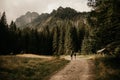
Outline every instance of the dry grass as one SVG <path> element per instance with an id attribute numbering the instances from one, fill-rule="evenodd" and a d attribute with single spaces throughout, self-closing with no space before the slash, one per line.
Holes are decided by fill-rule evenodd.
<path id="1" fill-rule="evenodd" d="M 120 80 L 120 59 L 118 58 L 112 57 L 108 56 L 110 57 L 100 57 L 95 59 L 96 71 L 96 80 Z"/>
<path id="2" fill-rule="evenodd" d="M 0 56 L 0 80 L 43 80 L 51 74 L 58 70 L 62 67 L 66 65 L 64 64 L 68 64 L 66 63 L 70 62 L 63 59 L 59 59 L 51 58 L 52 59 L 45 58 L 34 58 L 26 57 L 10 56 Z"/>

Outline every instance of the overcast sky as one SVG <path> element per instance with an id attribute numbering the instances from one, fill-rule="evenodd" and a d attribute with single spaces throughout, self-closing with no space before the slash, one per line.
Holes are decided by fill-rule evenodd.
<path id="1" fill-rule="evenodd" d="M 7 20 L 9 24 L 11 20 L 14 20 L 14 22 L 16 18 L 24 14 L 28 11 L 34 12 L 38 12 L 39 14 L 44 13 L 49 13 L 54 9 L 56 9 L 60 6 L 65 7 L 69 7 L 73 8 L 78 11 L 81 12 L 86 11 L 90 11 L 90 9 L 87 5 L 87 0 L 0 0 L 0 12 L 2 13 L 4 11 L 6 12 Z"/>

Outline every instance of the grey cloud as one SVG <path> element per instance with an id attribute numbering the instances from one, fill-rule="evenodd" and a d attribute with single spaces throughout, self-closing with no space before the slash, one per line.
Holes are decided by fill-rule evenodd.
<path id="1" fill-rule="evenodd" d="M 54 9 L 58 8 L 60 6 L 67 7 L 71 7 L 77 10 L 78 11 L 90 11 L 90 7 L 89 9 L 86 4 L 87 0 L 0 0 L 0 12 L 6 11 L 6 13 L 9 24 L 11 20 L 14 20 L 21 15 L 26 13 L 27 11 L 38 12 L 40 14 L 44 12 L 45 13 L 47 12 L 48 13 L 52 11 Z"/>

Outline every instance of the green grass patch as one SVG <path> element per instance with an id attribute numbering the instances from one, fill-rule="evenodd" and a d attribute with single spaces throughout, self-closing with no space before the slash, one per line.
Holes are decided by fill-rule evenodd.
<path id="1" fill-rule="evenodd" d="M 110 57 L 111 56 L 107 56 L 105 57 L 100 57 L 95 59 L 96 71 L 96 80 L 120 80 L 120 58 Z"/>
<path id="2" fill-rule="evenodd" d="M 57 58 L 49 59 L 33 58 L 27 58 L 23 57 L 11 56 L 7 57 L 5 56 L 1 56 L 0 59 L 0 80 L 44 80 L 48 79 L 46 77 L 50 76 L 52 74 L 65 66 L 69 61 L 62 59 L 55 59 Z"/>

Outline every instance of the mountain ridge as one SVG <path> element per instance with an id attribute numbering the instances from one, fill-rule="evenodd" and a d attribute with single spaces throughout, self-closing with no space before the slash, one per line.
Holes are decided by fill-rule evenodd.
<path id="1" fill-rule="evenodd" d="M 32 20 L 27 22 L 28 23 L 23 24 L 23 22 L 22 21 L 18 22 L 22 24 L 22 26 L 20 26 L 16 23 L 17 21 L 17 19 L 22 18 L 20 17 L 16 19 L 16 21 L 15 22 L 18 27 L 20 28 L 24 28 L 28 27 L 36 29 L 37 28 L 38 29 L 42 27 L 49 26 L 47 25 L 53 26 L 55 26 L 51 24 L 58 23 L 60 21 L 64 22 L 64 20 L 70 21 L 74 21 L 73 22 L 77 20 L 81 20 L 81 19 L 85 18 L 84 15 L 85 14 L 86 16 L 86 13 L 82 13 L 78 12 L 75 10 L 69 7 L 64 8 L 60 6 L 58 9 L 54 10 L 50 13 L 42 13 L 42 14 L 37 16 L 37 17 Z M 24 17 L 29 15 L 30 14 L 32 13 L 28 12 L 27 12 Z"/>

